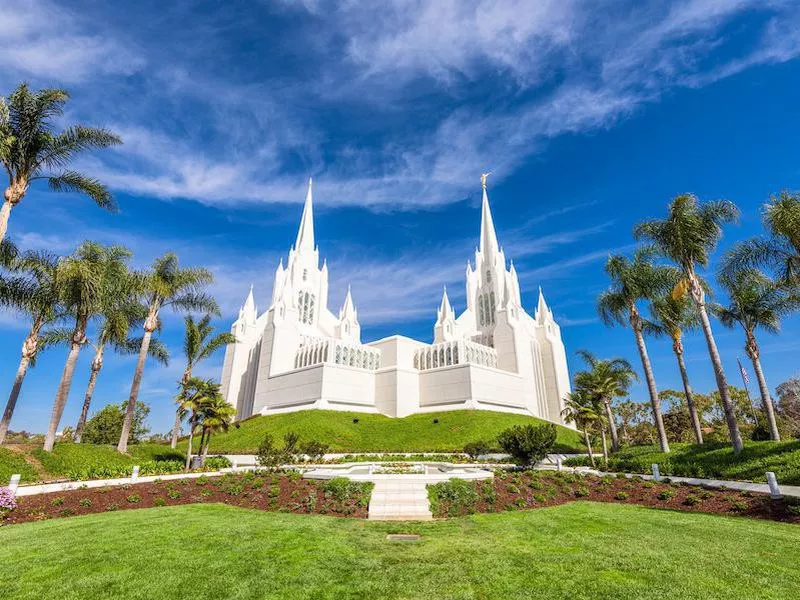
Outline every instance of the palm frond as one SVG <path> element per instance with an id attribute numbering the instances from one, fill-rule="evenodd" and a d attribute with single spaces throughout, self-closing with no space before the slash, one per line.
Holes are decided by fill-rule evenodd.
<path id="1" fill-rule="evenodd" d="M 47 177 L 50 188 L 55 191 L 72 192 L 82 193 L 88 196 L 94 200 L 98 206 L 112 211 L 116 211 L 117 207 L 110 192 L 105 185 L 98 180 L 75 171 L 65 171 L 59 175 Z"/>
<path id="2" fill-rule="evenodd" d="M 38 157 L 36 168 L 43 166 L 50 168 L 63 168 L 79 153 L 94 149 L 100 149 L 122 144 L 122 140 L 119 136 L 107 129 L 90 127 L 82 125 L 73 125 L 54 137 L 47 149 Z"/>

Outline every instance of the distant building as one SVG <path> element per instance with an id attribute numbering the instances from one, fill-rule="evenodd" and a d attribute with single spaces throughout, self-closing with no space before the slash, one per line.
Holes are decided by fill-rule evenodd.
<path id="1" fill-rule="evenodd" d="M 570 389 L 565 351 L 559 328 L 540 291 L 535 316 L 529 315 L 522 306 L 519 281 L 513 262 L 507 270 L 505 256 L 497 241 L 484 179 L 480 239 L 473 266 L 467 263 L 466 278 L 467 308 L 457 317 L 445 291 L 437 312 L 433 345 L 398 335 L 363 344 L 357 310 L 349 289 L 337 316 L 328 309 L 328 263 L 319 264 L 319 251 L 315 244 L 311 181 L 309 186 L 297 237 L 284 268 L 282 259 L 276 271 L 270 307 L 259 316 L 251 289 L 231 330 L 238 340 L 226 349 L 221 385 L 227 401 L 237 407 L 237 418 L 315 408 L 380 413 L 397 418 L 421 412 L 461 409 L 480 409 L 528 414 L 562 424 L 563 399 Z"/>

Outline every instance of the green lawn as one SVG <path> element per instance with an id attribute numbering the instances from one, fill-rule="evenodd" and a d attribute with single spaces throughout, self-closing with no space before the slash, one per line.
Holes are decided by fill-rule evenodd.
<path id="1" fill-rule="evenodd" d="M 41 598 L 142 599 L 360 598 L 569 599 L 782 599 L 797 597 L 800 586 L 798 527 L 772 522 L 645 509 L 634 506 L 577 502 L 552 508 L 486 515 L 425 523 L 387 523 L 253 511 L 221 505 L 191 505 L 100 514 L 0 528 L 0 588 L 6 598 L 37 600 Z M 387 532 L 411 532 L 423 535 L 421 542 L 401 543 L 385 541 Z"/>
<path id="2" fill-rule="evenodd" d="M 498 434 L 503 430 L 517 424 L 543 424 L 542 420 L 527 416 L 496 412 L 463 410 L 414 415 L 403 418 L 392 418 L 381 415 L 339 411 L 308 410 L 290 413 L 256 417 L 240 422 L 240 428 L 233 428 L 226 434 L 214 435 L 210 447 L 212 453 L 254 453 L 267 432 L 280 440 L 287 431 L 296 431 L 304 442 L 313 439 L 329 444 L 331 452 L 461 452 L 466 443 L 479 440 L 495 441 Z M 571 429 L 558 427 L 558 450 L 574 452 L 583 451 L 580 435 Z M 185 441 L 178 447 L 185 450 Z"/>
<path id="3" fill-rule="evenodd" d="M 667 454 L 661 453 L 657 446 L 644 446 L 624 448 L 610 459 L 609 468 L 613 470 L 642 473 L 650 473 L 652 463 L 659 464 L 661 473 L 671 475 L 766 482 L 765 471 L 774 471 L 780 483 L 800 485 L 800 440 L 781 442 L 746 442 L 744 450 L 738 457 L 733 455 L 730 444 L 708 443 L 703 445 L 681 444 L 670 444 L 671 452 Z"/>
<path id="4" fill-rule="evenodd" d="M 42 472 L 46 474 L 48 479 L 64 478 L 75 472 L 83 471 L 93 467 L 113 468 L 118 467 L 128 467 L 148 461 L 159 460 L 182 460 L 183 456 L 179 451 L 172 450 L 169 446 L 158 444 L 134 444 L 129 447 L 129 455 L 120 455 L 112 444 L 107 446 L 86 444 L 57 443 L 52 453 L 45 452 L 39 447 L 21 447 L 29 459 L 40 464 Z M 8 483 L 11 474 L 21 473 L 23 483 L 35 482 L 41 479 L 34 468 L 28 464 L 20 453 L 0 447 L 0 485 Z"/>

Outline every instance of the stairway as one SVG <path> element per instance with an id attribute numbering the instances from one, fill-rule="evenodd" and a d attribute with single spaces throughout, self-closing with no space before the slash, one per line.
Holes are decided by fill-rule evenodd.
<path id="1" fill-rule="evenodd" d="M 384 480 L 380 479 L 376 481 L 370 500 L 368 516 L 369 520 L 432 520 L 432 514 L 429 508 L 429 504 L 425 481 L 421 479 L 408 478 L 404 476 L 402 480 L 395 478 Z"/>

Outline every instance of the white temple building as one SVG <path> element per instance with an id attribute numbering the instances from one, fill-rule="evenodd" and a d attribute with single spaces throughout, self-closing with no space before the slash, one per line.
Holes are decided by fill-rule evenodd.
<path id="1" fill-rule="evenodd" d="M 432 344 L 397 335 L 362 344 L 358 313 L 349 288 L 337 315 L 328 309 L 328 267 L 325 261 L 320 268 L 319 249 L 315 246 L 311 181 L 309 185 L 297 238 L 284 267 L 282 259 L 276 271 L 269 308 L 259 316 L 251 289 L 231 330 L 238 341 L 226 348 L 221 385 L 226 400 L 237 407 L 237 418 L 314 408 L 370 412 L 399 417 L 422 412 L 462 409 L 480 409 L 528 414 L 562 424 L 563 399 L 570 389 L 566 355 L 559 328 L 540 291 L 535 316 L 529 315 L 522 306 L 519 281 L 513 262 L 507 270 L 505 254 L 498 243 L 483 177 L 480 239 L 473 266 L 466 264 L 466 309 L 457 317 L 445 290 L 437 312 Z"/>

